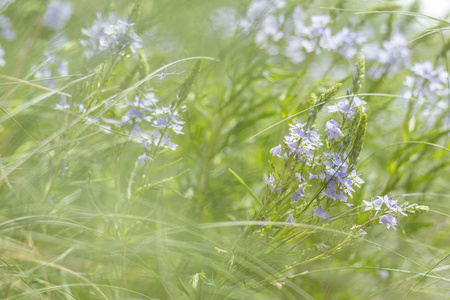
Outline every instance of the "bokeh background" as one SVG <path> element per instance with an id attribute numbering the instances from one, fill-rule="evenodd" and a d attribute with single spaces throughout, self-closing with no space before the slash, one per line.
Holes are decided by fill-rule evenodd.
<path id="1" fill-rule="evenodd" d="M 7 299 L 241 299 L 315 299 L 445 299 L 449 297 L 450 210 L 449 101 L 448 93 L 449 3 L 442 1 L 234 1 L 175 0 L 153 1 L 42 1 L 0 1 L 0 44 L 4 52 L 0 78 L 0 297 Z M 307 99 L 313 94 L 319 95 L 336 83 L 344 84 L 338 96 L 345 95 L 355 73 L 355 62 L 360 55 L 366 56 L 366 75 L 360 92 L 367 104 L 368 126 L 358 170 L 365 182 L 352 199 L 356 206 L 373 197 L 390 193 L 399 201 L 429 206 L 429 212 L 400 218 L 397 231 L 374 225 L 363 239 L 356 239 L 333 255 L 296 268 L 278 287 L 276 279 L 269 280 L 264 284 L 248 283 L 229 272 L 230 250 L 245 226 L 232 222 L 249 220 L 259 205 L 229 170 L 234 170 L 255 195 L 262 196 L 267 188 L 264 180 L 274 159 L 269 151 L 281 142 L 292 116 L 308 108 Z M 175 135 L 176 151 L 164 149 L 146 174 L 136 161 L 143 148 L 129 139 L 126 130 L 105 131 L 99 126 L 82 122 L 75 105 L 107 99 L 122 92 L 156 69 L 162 69 L 145 84 L 161 103 L 170 105 L 197 60 L 202 60 L 201 70 L 185 102 L 183 135 Z M 126 57 L 115 67 L 106 86 L 100 86 L 101 76 L 112 59 L 108 52 L 89 59 L 80 40 L 86 38 L 81 29 L 91 27 L 99 12 L 106 20 L 111 14 L 126 21 L 137 3 L 141 4 L 133 21 L 135 31 L 142 40 L 142 48 Z M 267 21 L 270 16 L 289 18 L 297 7 L 302 13 L 293 19 L 305 27 L 311 25 L 311 16 L 328 15 L 332 20 L 328 25 L 333 35 L 346 28 L 359 33 L 364 42 L 354 44 L 355 53 L 347 57 L 327 48 L 311 53 L 291 41 L 296 35 Z M 427 109 L 426 113 L 408 114 L 408 87 L 404 83 L 416 63 L 430 62 L 447 83 L 425 95 L 417 110 Z M 282 266 L 293 261 L 298 253 L 315 250 L 314 243 L 333 243 L 341 238 L 338 233 L 326 232 L 299 243 L 291 254 L 284 252 L 269 257 L 263 262 L 247 257 L 250 267 Z M 55 2 L 71 3 L 59 13 L 67 15 L 62 26 L 46 25 L 46 11 Z M 135 96 L 126 94 L 102 115 L 108 117 L 119 114 L 122 101 Z M 330 229 L 347 232 L 352 224 L 350 218 L 330 223 Z M 70 109 L 57 109 L 62 93 L 67 93 Z M 191 59 L 165 67 L 172 62 L 193 57 L 207 57 L 212 59 Z M 323 126 L 330 115 L 325 114 L 317 120 Z M 309 115 L 306 111 L 295 116 L 302 121 Z M 258 2 L 260 9 L 252 13 L 252 7 Z"/>

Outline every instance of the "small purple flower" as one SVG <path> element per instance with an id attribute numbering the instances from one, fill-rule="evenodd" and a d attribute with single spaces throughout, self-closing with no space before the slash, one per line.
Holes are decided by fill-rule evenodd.
<path id="1" fill-rule="evenodd" d="M 142 166 L 144 166 L 147 161 L 150 161 L 154 160 L 152 158 L 148 156 L 144 153 L 144 154 L 138 157 L 138 163 Z"/>
<path id="2" fill-rule="evenodd" d="M 363 200 L 363 201 L 366 206 L 365 211 L 369 210 L 376 209 L 374 210 L 378 211 L 380 210 L 383 203 L 383 199 L 379 197 L 375 200 L 368 202 L 370 201 Z"/>
<path id="3" fill-rule="evenodd" d="M 295 225 L 295 220 L 292 214 L 289 214 L 288 218 L 286 220 L 286 224 L 290 225 L 291 226 Z"/>
<path id="4" fill-rule="evenodd" d="M 179 146 L 178 145 L 172 142 L 171 141 L 167 133 L 165 133 L 162 139 L 162 140 L 161 144 L 166 146 L 168 148 L 172 150 L 177 150 L 175 149 Z"/>
<path id="5" fill-rule="evenodd" d="M 316 248 L 321 251 L 323 252 L 327 252 L 330 248 L 330 246 L 323 244 L 315 244 Z"/>
<path id="6" fill-rule="evenodd" d="M 380 217 L 380 223 L 382 223 L 386 225 L 388 229 L 391 227 L 395 230 L 397 230 L 395 226 L 399 225 L 396 219 L 396 218 L 388 214 Z"/>
<path id="7" fill-rule="evenodd" d="M 326 129 L 328 132 L 328 138 L 329 140 L 333 139 L 336 141 L 338 140 L 339 136 L 343 136 L 343 134 L 339 128 L 339 123 L 333 120 L 331 120 L 326 123 Z"/>
<path id="8" fill-rule="evenodd" d="M 305 182 L 305 179 L 300 175 L 302 174 L 296 173 L 295 172 L 295 176 L 297 180 L 301 183 Z"/>
<path id="9" fill-rule="evenodd" d="M 361 106 L 363 110 L 364 113 L 364 105 L 368 103 L 357 96 L 355 95 L 353 98 L 353 104 L 355 107 L 359 107 Z"/>
<path id="10" fill-rule="evenodd" d="M 358 187 L 360 188 L 362 186 L 360 185 L 364 183 L 364 180 L 363 180 L 357 175 L 356 170 L 354 170 L 350 173 L 349 178 L 353 183 L 354 184 Z"/>
<path id="11" fill-rule="evenodd" d="M 112 133 L 111 128 L 111 126 L 107 125 L 101 125 L 99 126 L 100 130 L 102 130 L 104 132 L 110 134 L 108 133 Z"/>
<path id="12" fill-rule="evenodd" d="M 272 186 L 274 184 L 274 180 L 275 180 L 273 175 L 271 172 L 268 177 L 265 177 L 265 180 L 268 185 Z"/>
<path id="13" fill-rule="evenodd" d="M 56 109 L 59 110 L 64 110 L 70 108 L 70 105 L 67 103 L 66 98 L 65 96 L 61 96 L 59 103 L 60 104 L 56 104 Z"/>
<path id="14" fill-rule="evenodd" d="M 293 194 L 291 199 L 293 200 L 291 201 L 294 201 L 298 203 L 299 199 L 305 196 L 304 190 L 302 186 L 303 185 L 299 185 L 299 187 L 297 191 Z"/>
<path id="15" fill-rule="evenodd" d="M 59 30 L 64 27 L 64 26 L 69 20 L 71 16 L 73 11 L 72 4 L 70 1 L 64 1 L 58 0 L 56 1 L 52 1 L 49 3 L 42 20 L 42 26 L 54 30 Z"/>
<path id="16" fill-rule="evenodd" d="M 405 216 L 408 216 L 398 204 L 397 200 L 393 200 L 393 197 L 388 195 L 386 195 L 382 197 L 382 199 L 386 206 L 389 208 L 390 212 L 394 213 L 395 214 L 401 214 Z"/>
<path id="17" fill-rule="evenodd" d="M 281 145 L 279 145 L 275 147 L 270 150 L 270 154 L 272 154 L 272 156 L 276 156 L 275 155 L 281 158 L 282 157 L 281 154 Z"/>
<path id="18" fill-rule="evenodd" d="M 333 218 L 329 216 L 324 208 L 320 207 L 316 209 L 314 209 L 314 214 L 315 212 L 316 216 L 325 220 L 330 220 Z"/>

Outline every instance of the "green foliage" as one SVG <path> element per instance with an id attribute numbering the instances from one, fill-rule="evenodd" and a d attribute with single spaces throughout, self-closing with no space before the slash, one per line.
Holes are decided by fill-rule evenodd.
<path id="1" fill-rule="evenodd" d="M 268 6 L 253 19 L 249 15 L 253 1 L 85 1 L 72 1 L 73 14 L 64 26 L 57 30 L 45 26 L 45 17 L 50 1 L 17 1 L 0 8 L 0 16 L 10 18 L 16 39 L 4 38 L 6 21 L 0 24 L 0 44 L 5 53 L 0 79 L 0 299 L 247 299 L 447 299 L 449 294 L 449 258 L 450 196 L 448 190 L 450 159 L 447 58 L 449 48 L 448 21 L 422 14 L 417 0 L 409 7 L 396 2 L 314 1 L 287 1 L 284 7 Z M 310 27 L 313 15 L 331 15 L 327 25 L 333 37 L 345 27 L 354 32 L 364 32 L 367 43 L 377 44 L 379 52 L 398 33 L 405 33 L 411 53 L 409 64 L 392 71 L 401 58 L 383 64 L 360 49 L 349 59 L 344 54 L 345 42 L 331 51 L 315 39 L 308 53 L 304 47 L 289 55 L 289 32 L 297 21 Z M 90 57 L 79 40 L 89 38 L 80 31 L 91 27 L 99 11 L 104 21 L 115 14 L 126 24 L 117 41 Z M 366 182 L 351 192 L 336 183 L 347 197 L 332 199 L 329 188 L 345 166 L 345 173 L 360 176 Z M 414 64 L 429 60 L 437 75 L 408 86 L 403 85 Z M 439 94 L 432 88 L 422 97 L 418 88 L 425 88 L 438 76 L 445 77 L 447 93 Z M 303 143 L 317 133 L 321 137 L 310 157 L 300 155 Z M 283 37 L 260 31 L 267 19 L 279 22 Z M 343 100 L 354 109 L 351 115 L 328 109 Z M 398 206 L 375 208 L 376 196 L 384 196 L 386 202 L 398 200 Z M 295 128 L 304 130 L 291 148 L 286 140 Z M 333 119 L 341 135 L 331 138 L 327 129 Z M 333 154 L 336 161 L 332 176 L 325 172 Z M 398 221 L 397 230 L 385 229 L 390 217 Z M 245 18 L 250 19 L 248 28 L 236 26 Z M 281 155 L 269 153 L 279 144 Z M 154 125 L 160 117 L 170 124 Z M 66 60 L 69 73 L 58 73 L 64 66 Z M 299 45 L 308 40 L 303 32 L 295 33 L 303 37 Z M 365 100 L 365 108 L 354 103 Z"/>

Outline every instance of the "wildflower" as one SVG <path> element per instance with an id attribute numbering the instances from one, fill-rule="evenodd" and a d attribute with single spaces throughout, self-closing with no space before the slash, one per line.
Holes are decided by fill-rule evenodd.
<path id="1" fill-rule="evenodd" d="M 274 183 L 274 177 L 272 173 L 270 173 L 268 177 L 265 177 L 265 180 L 267 184 L 272 186 Z"/>
<path id="2" fill-rule="evenodd" d="M 150 161 L 154 160 L 152 158 L 148 156 L 144 153 L 144 154 L 138 157 L 138 163 L 142 166 L 144 166 L 147 161 Z"/>
<path id="3" fill-rule="evenodd" d="M 271 153 L 274 157 L 275 155 L 281 158 L 282 157 L 281 154 L 281 145 L 279 145 L 275 147 L 270 150 L 270 155 Z"/>
<path id="4" fill-rule="evenodd" d="M 12 40 L 16 37 L 16 33 L 15 32 L 12 28 L 11 22 L 10 18 L 6 17 L 7 16 L 0 15 L 0 36 L 6 40 Z"/>
<path id="5" fill-rule="evenodd" d="M 167 133 L 166 132 L 163 136 L 161 143 L 164 146 L 172 150 L 177 150 L 175 149 L 179 146 L 178 145 L 172 142 L 169 137 Z"/>
<path id="6" fill-rule="evenodd" d="M 354 107 L 360 107 L 362 108 L 362 112 L 366 112 L 365 111 L 364 105 L 368 103 L 358 97 L 356 94 L 353 98 L 353 103 Z"/>
<path id="7" fill-rule="evenodd" d="M 385 279 L 389 278 L 389 272 L 385 270 L 379 270 L 378 272 L 379 276 L 381 279 Z"/>
<path id="8" fill-rule="evenodd" d="M 331 38 L 331 30 L 327 26 L 330 21 L 330 16 L 326 15 L 317 15 L 315 16 L 311 16 L 311 25 L 308 27 L 304 27 L 303 32 L 305 39 L 302 44 L 306 52 L 311 52 L 320 53 L 320 48 L 330 48 Z"/>
<path id="9" fill-rule="evenodd" d="M 364 179 L 363 181 L 356 173 L 356 170 L 351 170 L 353 171 L 349 174 L 348 178 L 351 180 L 352 184 L 356 185 L 359 188 L 362 186 L 360 185 L 364 183 Z"/>
<path id="10" fill-rule="evenodd" d="M 315 244 L 316 248 L 321 251 L 323 252 L 327 252 L 330 248 L 330 246 L 323 244 Z"/>
<path id="11" fill-rule="evenodd" d="M 297 202 L 298 204 L 299 199 L 305 196 L 304 190 L 302 185 L 299 185 L 298 189 L 295 191 L 291 198 L 291 200 Z"/>
<path id="12" fill-rule="evenodd" d="M 55 108 L 58 110 L 64 110 L 70 108 L 70 105 L 67 103 L 66 98 L 65 96 L 61 95 L 61 97 L 58 105 L 57 103 Z"/>
<path id="13" fill-rule="evenodd" d="M 387 195 L 378 198 L 382 199 L 386 206 L 389 210 L 392 213 L 397 214 L 401 214 L 405 216 L 407 216 L 407 214 L 403 211 L 402 207 L 398 205 L 398 202 L 391 197 Z"/>
<path id="14" fill-rule="evenodd" d="M 290 225 L 291 226 L 295 225 L 295 220 L 292 214 L 289 214 L 288 218 L 286 220 L 286 224 Z"/>
<path id="15" fill-rule="evenodd" d="M 316 209 L 314 209 L 314 214 L 315 212 L 316 216 L 325 220 L 330 220 L 333 218 L 329 216 L 324 208 L 320 207 Z"/>
<path id="16" fill-rule="evenodd" d="M 306 161 L 306 165 L 309 166 L 314 158 L 314 151 L 318 146 L 322 145 L 319 134 L 310 128 L 306 128 L 304 124 L 298 122 L 289 125 L 290 134 L 287 136 L 285 136 L 285 143 L 287 150 L 287 155 L 295 154 L 297 158 L 301 161 Z M 280 151 L 281 151 L 281 146 L 279 147 Z"/>
<path id="17" fill-rule="evenodd" d="M 380 210 L 383 203 L 383 199 L 379 197 L 379 198 L 376 199 L 370 202 L 365 200 L 363 200 L 363 201 L 366 206 L 365 211 L 374 209 L 374 210 L 378 211 Z"/>
<path id="18" fill-rule="evenodd" d="M 353 116 L 354 112 L 354 110 L 351 106 L 350 102 L 348 99 L 344 99 L 340 101 L 335 105 L 329 106 L 328 107 L 329 112 L 339 112 L 347 116 L 348 115 Z"/>
<path id="19" fill-rule="evenodd" d="M 397 32 L 393 34 L 390 40 L 384 41 L 381 48 L 375 44 L 367 44 L 363 46 L 362 51 L 367 61 L 374 61 L 379 64 L 374 66 L 368 71 L 369 75 L 376 78 L 380 78 L 384 74 L 391 76 L 399 72 L 404 67 L 410 65 L 410 55 L 411 51 L 408 47 L 408 39 L 402 34 Z"/>
<path id="20" fill-rule="evenodd" d="M 256 0 L 251 3 L 247 10 L 245 18 L 238 20 L 238 26 L 242 28 L 244 32 L 249 33 L 255 25 L 258 27 L 259 31 L 257 32 L 256 39 L 258 43 L 263 42 L 271 38 L 274 40 L 280 40 L 283 36 L 282 32 L 280 31 L 283 20 L 283 15 L 277 15 L 278 10 L 283 8 L 287 5 L 284 0 Z"/>
<path id="21" fill-rule="evenodd" d="M 380 223 L 382 223 L 386 225 L 388 229 L 391 227 L 395 230 L 397 230 L 396 229 L 395 225 L 396 227 L 398 224 L 396 219 L 397 218 L 388 214 L 380 217 Z"/>
<path id="22" fill-rule="evenodd" d="M 111 130 L 111 126 L 107 125 L 100 125 L 99 129 L 100 127 L 100 131 L 101 130 L 106 133 L 108 133 L 108 134 L 112 132 Z"/>
<path id="23" fill-rule="evenodd" d="M 362 229 L 359 229 L 358 232 L 360 235 L 365 235 L 368 233 Z"/>
<path id="24" fill-rule="evenodd" d="M 349 60 L 353 59 L 358 53 L 357 46 L 361 45 L 365 40 L 364 36 L 358 32 L 354 32 L 350 31 L 346 26 L 342 30 L 332 37 L 329 46 L 331 50 L 335 50 Z"/>
<path id="25" fill-rule="evenodd" d="M 82 33 L 89 38 L 79 42 L 85 47 L 85 56 L 89 58 L 99 54 L 108 49 L 113 55 L 124 56 L 128 49 L 135 53 L 137 48 L 138 49 L 142 47 L 141 40 L 134 30 L 133 25 L 135 24 L 123 21 L 112 16 L 111 15 L 108 22 L 103 21 L 101 14 L 97 14 L 97 19 L 91 27 L 87 29 L 82 29 Z"/>
<path id="26" fill-rule="evenodd" d="M 331 120 L 326 123 L 326 129 L 328 132 L 328 138 L 329 140 L 334 139 L 336 142 L 339 136 L 343 136 L 343 134 L 339 128 L 339 123 L 333 120 Z"/>
<path id="27" fill-rule="evenodd" d="M 183 134 L 182 129 L 182 124 L 184 124 L 184 122 L 179 119 L 179 113 L 174 107 L 170 106 L 168 107 L 163 107 L 159 109 L 155 109 L 153 115 L 153 116 L 157 117 L 157 119 L 153 121 L 153 125 L 152 126 L 159 128 L 167 127 L 177 134 Z"/>
<path id="28" fill-rule="evenodd" d="M 308 173 L 310 174 L 309 179 L 319 179 L 317 178 L 321 179 L 325 179 L 326 175 L 324 174 L 314 175 L 309 172 Z"/>
<path id="29" fill-rule="evenodd" d="M 59 30 L 64 27 L 64 26 L 69 20 L 71 16 L 73 11 L 72 4 L 70 1 L 57 0 L 49 2 L 48 6 L 43 17 L 42 26 L 54 30 Z"/>
<path id="30" fill-rule="evenodd" d="M 305 182 L 305 178 L 302 177 L 301 174 L 297 173 L 295 173 L 295 176 L 297 180 L 301 183 Z"/>
<path id="31" fill-rule="evenodd" d="M 11 4 L 15 2 L 15 0 L 0 0 L 0 13 L 4 12 L 8 7 Z"/>
<path id="32" fill-rule="evenodd" d="M 235 9 L 230 7 L 222 7 L 215 9 L 209 17 L 210 21 L 211 28 L 207 29 L 210 34 L 215 34 L 222 38 L 228 38 L 232 36 L 235 32 L 237 28 L 237 24 L 236 15 L 237 13 Z"/>
<path id="33" fill-rule="evenodd" d="M 404 84 L 408 89 L 404 96 L 410 98 L 414 98 L 417 106 L 413 107 L 413 111 L 418 113 L 418 115 L 428 121 L 426 124 L 433 124 L 436 112 L 436 108 L 445 109 L 448 107 L 447 96 L 447 83 L 449 78 L 449 74 L 445 70 L 443 66 L 434 67 L 430 61 L 415 64 L 411 67 L 412 75 L 406 77 Z"/>

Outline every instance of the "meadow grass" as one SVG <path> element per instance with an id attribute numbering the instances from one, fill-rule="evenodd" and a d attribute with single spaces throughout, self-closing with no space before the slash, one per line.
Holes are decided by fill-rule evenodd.
<path id="1" fill-rule="evenodd" d="M 198 0 L 132 1 L 4 1 L 0 1 L 0 152 L 0 298 L 5 299 L 443 299 L 449 298 L 450 214 L 449 172 L 450 94 L 447 55 L 449 49 L 448 18 L 423 15 L 419 0 L 408 4 L 389 2 L 255 0 L 251 1 L 202 1 Z"/>

